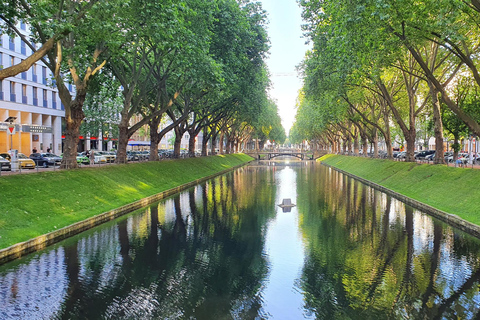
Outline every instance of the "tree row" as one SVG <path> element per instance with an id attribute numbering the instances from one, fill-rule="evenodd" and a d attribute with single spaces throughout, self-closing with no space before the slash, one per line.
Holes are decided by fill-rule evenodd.
<path id="1" fill-rule="evenodd" d="M 444 163 L 444 141 L 453 140 L 454 158 L 462 147 L 460 140 L 480 135 L 480 114 L 478 94 L 480 79 L 478 69 L 480 5 L 476 0 L 415 1 L 374 0 L 360 1 L 328 0 L 324 1 L 301 1 L 304 18 L 307 22 L 304 29 L 313 46 L 300 67 L 305 80 L 303 91 L 299 97 L 296 121 L 291 132 L 291 140 L 310 140 L 315 145 L 324 147 L 336 152 L 348 152 L 358 154 L 361 148 L 365 156 L 369 150 L 377 157 L 379 139 L 384 143 L 388 158 L 392 158 L 393 143 L 406 149 L 406 161 L 415 161 L 414 153 L 420 137 L 428 149 L 428 139 L 434 136 L 436 152 L 435 163 Z"/>
<path id="2" fill-rule="evenodd" d="M 110 1 L 20 1 L 10 1 L 6 7 L 0 7 L 6 14 L 2 15 L 4 31 L 21 37 L 34 53 L 18 65 L 0 71 L 0 79 L 25 71 L 40 58 L 54 75 L 54 82 L 65 109 L 65 133 L 63 167 L 75 167 L 77 147 L 81 131 L 97 132 L 105 125 L 118 136 L 117 162 L 125 163 L 128 140 L 140 128 L 147 126 L 150 137 L 151 160 L 158 160 L 158 143 L 167 132 L 175 130 L 175 155 L 179 155 L 181 138 L 187 131 L 191 138 L 189 153 L 193 156 L 195 137 L 203 130 L 202 153 L 206 154 L 207 143 L 219 140 L 221 149 L 226 145 L 226 152 L 232 151 L 253 137 L 260 140 L 285 138 L 283 130 L 271 130 L 280 122 L 275 103 L 268 98 L 266 91 L 269 85 L 268 71 L 264 61 L 269 49 L 268 37 L 265 29 L 266 15 L 258 3 L 248 1 L 222 0 L 154 1 L 148 0 Z M 26 22 L 30 26 L 31 38 L 27 39 L 15 26 L 18 21 Z M 75 87 L 74 93 L 68 90 L 69 83 Z M 167 125 L 159 125 L 167 120 Z"/>

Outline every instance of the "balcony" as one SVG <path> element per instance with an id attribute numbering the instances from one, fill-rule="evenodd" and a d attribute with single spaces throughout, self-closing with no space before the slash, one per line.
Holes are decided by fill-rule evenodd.
<path id="1" fill-rule="evenodd" d="M 47 85 L 47 78 L 45 77 L 43 77 L 42 82 L 42 84 Z"/>
<path id="2" fill-rule="evenodd" d="M 43 100 L 43 107 L 47 108 L 48 106 L 48 101 L 47 100 Z"/>
<path id="3" fill-rule="evenodd" d="M 16 94 L 11 93 L 10 96 L 10 101 L 12 102 L 16 102 Z"/>
<path id="4" fill-rule="evenodd" d="M 64 107 L 63 103 L 61 103 L 61 110 L 65 110 Z"/>
<path id="5" fill-rule="evenodd" d="M 26 80 L 27 80 L 27 73 L 25 72 L 21 72 L 21 79 Z"/>
<path id="6" fill-rule="evenodd" d="M 23 96 L 22 94 L 22 102 L 23 104 L 27 104 L 27 100 L 28 102 L 27 97 L 28 96 Z"/>
<path id="7" fill-rule="evenodd" d="M 9 50 L 14 51 L 15 51 L 15 43 L 10 41 L 9 44 Z"/>
<path id="8" fill-rule="evenodd" d="M 26 47 L 21 47 L 21 53 L 22 55 L 26 55 Z"/>
<path id="9" fill-rule="evenodd" d="M 0 92 L 0 100 L 4 100 L 4 93 L 2 92 Z"/>
<path id="10" fill-rule="evenodd" d="M 57 109 L 57 104 L 54 100 L 52 103 L 52 107 L 53 109 Z"/>
<path id="11" fill-rule="evenodd" d="M 38 106 L 38 98 L 33 98 L 33 104 L 34 106 Z"/>
<path id="12" fill-rule="evenodd" d="M 37 82 L 37 75 L 35 74 L 32 75 L 32 80 L 33 82 Z"/>

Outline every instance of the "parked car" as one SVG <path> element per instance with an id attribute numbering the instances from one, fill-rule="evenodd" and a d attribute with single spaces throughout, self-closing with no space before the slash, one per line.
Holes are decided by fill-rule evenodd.
<path id="1" fill-rule="evenodd" d="M 422 151 L 421 151 L 417 154 L 415 155 L 415 159 L 420 160 L 425 160 L 426 155 L 427 156 L 435 153 L 435 150 L 424 150 Z"/>
<path id="2" fill-rule="evenodd" d="M 11 164 L 8 160 L 1 156 L 0 157 L 0 170 L 3 171 L 11 171 Z"/>
<path id="3" fill-rule="evenodd" d="M 111 163 L 115 162 L 116 158 L 116 154 L 111 152 L 105 151 L 97 151 L 93 153 L 95 154 L 93 155 L 101 155 L 105 157 L 106 158 L 106 162 Z"/>
<path id="4" fill-rule="evenodd" d="M 90 159 L 85 155 L 81 153 L 77 153 L 77 155 L 76 159 L 78 164 L 82 164 L 89 165 L 90 163 Z"/>
<path id="5" fill-rule="evenodd" d="M 94 164 L 102 164 L 107 163 L 107 160 L 105 156 L 100 154 L 97 153 L 99 152 L 94 152 Z"/>
<path id="6" fill-rule="evenodd" d="M 434 153 L 430 154 L 426 156 L 425 155 L 425 160 L 429 161 L 433 161 L 435 157 L 435 153 L 436 155 L 435 151 Z"/>
<path id="7" fill-rule="evenodd" d="M 467 164 L 469 160 L 469 154 L 467 153 L 459 153 L 457 159 L 457 164 Z M 453 152 L 451 155 L 445 158 L 447 162 L 453 163 Z"/>
<path id="8" fill-rule="evenodd" d="M 30 154 L 29 158 L 33 160 L 37 166 L 40 166 L 45 168 L 49 166 L 50 165 L 55 165 L 55 161 L 51 158 L 45 156 L 45 153 L 34 153 Z"/>
<path id="9" fill-rule="evenodd" d="M 60 165 L 63 158 L 55 154 L 46 152 L 48 153 L 42 153 L 43 156 L 50 159 L 50 162 L 52 162 L 56 165 Z"/>
<path id="10" fill-rule="evenodd" d="M 36 166 L 34 161 L 26 156 L 26 155 L 22 153 L 18 153 L 17 155 L 17 159 L 20 166 L 20 168 L 29 169 L 34 169 Z M 0 153 L 0 157 L 1 156 L 11 162 L 11 155 L 8 153 Z"/>
<path id="11" fill-rule="evenodd" d="M 398 159 L 405 159 L 406 155 L 406 151 L 402 151 L 398 153 L 397 158 Z"/>
<path id="12" fill-rule="evenodd" d="M 138 161 L 139 159 L 139 158 L 138 154 L 134 151 L 128 151 L 126 152 L 127 156 L 127 161 Z"/>

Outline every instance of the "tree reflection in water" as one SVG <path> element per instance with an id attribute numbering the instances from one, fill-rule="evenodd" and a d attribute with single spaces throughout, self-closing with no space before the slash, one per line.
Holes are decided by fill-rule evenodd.
<path id="1" fill-rule="evenodd" d="M 297 198 L 276 188 L 283 182 L 278 163 L 270 162 L 267 166 L 255 165 L 212 180 L 150 207 L 89 231 L 38 253 L 0 267 L 0 319 L 265 319 L 284 311 L 294 310 L 304 317 L 322 319 L 473 319 L 479 316 L 480 251 L 479 240 L 459 232 L 434 219 L 330 169 L 318 165 L 290 164 L 293 183 L 287 181 L 288 187 L 296 188 Z M 297 206 L 291 213 L 276 213 L 279 200 L 290 195 Z M 282 223 L 287 217 L 292 218 L 286 227 L 293 236 L 288 238 Z M 301 299 L 276 299 L 285 297 L 294 290 Z M 286 262 L 297 269 L 283 269 L 278 261 Z M 273 225 L 277 226 L 280 233 L 275 235 Z M 302 252 L 288 250 L 293 248 L 302 248 Z"/>
<path id="2" fill-rule="evenodd" d="M 367 319 L 377 318 L 382 319 L 398 318 L 423 319 L 473 319 L 479 316 L 480 296 L 479 291 L 480 259 L 479 241 L 448 226 L 352 179 L 325 167 L 316 167 L 314 172 L 304 168 L 297 176 L 299 198 L 309 200 L 299 202 L 299 211 L 302 216 L 301 229 L 307 242 L 306 247 L 307 255 L 303 271 L 301 286 L 305 293 L 307 310 L 320 319 L 340 318 Z"/>

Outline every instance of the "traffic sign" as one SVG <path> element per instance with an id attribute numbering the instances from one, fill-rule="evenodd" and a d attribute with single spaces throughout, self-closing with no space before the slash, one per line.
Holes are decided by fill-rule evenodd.
<path id="1" fill-rule="evenodd" d="M 15 125 L 11 125 L 13 124 L 9 125 L 8 130 L 8 132 L 12 135 L 16 133 L 15 130 Z"/>

